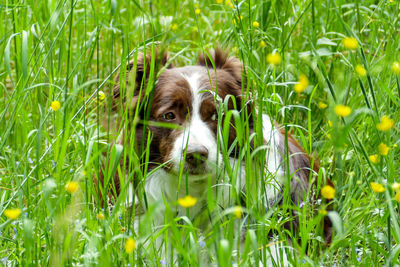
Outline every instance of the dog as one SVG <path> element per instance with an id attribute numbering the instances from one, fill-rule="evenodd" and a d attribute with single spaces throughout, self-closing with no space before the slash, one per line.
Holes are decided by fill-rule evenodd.
<path id="1" fill-rule="evenodd" d="M 165 224 L 166 203 L 174 203 L 188 195 L 198 200 L 197 204 L 190 208 L 190 219 L 195 219 L 205 208 L 210 189 L 218 207 L 227 208 L 237 205 L 245 205 L 245 195 L 257 192 L 252 197 L 263 203 L 266 211 L 284 201 L 284 188 L 289 187 L 286 201 L 290 201 L 297 206 L 312 202 L 317 198 L 313 188 L 319 165 L 317 160 L 309 157 L 293 137 L 254 104 L 246 82 L 246 71 L 239 59 L 230 56 L 221 49 L 215 49 L 214 53 L 201 53 L 195 66 L 174 67 L 166 55 L 160 57 L 156 51 L 152 55 L 139 53 L 136 60 L 129 61 L 126 70 L 121 71 L 116 77 L 110 114 L 112 123 L 109 130 L 113 135 L 116 144 L 124 144 L 124 149 L 131 147 L 134 151 L 125 159 L 121 160 L 121 169 L 136 173 L 129 180 L 129 203 L 134 211 L 136 232 L 140 232 L 140 217 L 144 218 L 150 207 L 157 206 L 157 216 L 153 216 L 153 225 L 157 227 Z M 261 154 L 262 161 L 256 172 L 259 177 L 258 181 L 250 182 L 246 178 L 244 153 L 247 149 Z M 115 195 L 120 194 L 122 177 L 117 172 L 114 177 Z M 187 208 L 175 205 L 176 217 L 187 215 Z M 299 223 L 294 214 L 293 220 L 287 223 L 287 227 L 295 230 Z M 202 228 L 207 229 L 207 222 L 201 222 Z M 124 182 L 126 188 L 128 183 Z"/>

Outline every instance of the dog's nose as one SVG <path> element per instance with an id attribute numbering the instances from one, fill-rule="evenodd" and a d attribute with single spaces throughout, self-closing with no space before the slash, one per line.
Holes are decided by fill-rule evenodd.
<path id="1" fill-rule="evenodd" d="M 190 145 L 187 147 L 186 156 L 186 162 L 190 164 L 190 165 L 194 167 L 204 164 L 205 162 L 208 158 L 208 150 L 205 146 L 201 145 Z"/>

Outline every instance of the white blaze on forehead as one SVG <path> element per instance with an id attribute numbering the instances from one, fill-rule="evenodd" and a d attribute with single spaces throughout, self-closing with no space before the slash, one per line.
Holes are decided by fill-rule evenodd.
<path id="1" fill-rule="evenodd" d="M 186 75 L 182 74 L 183 78 L 188 82 L 190 89 L 192 98 L 191 99 L 191 104 L 192 108 L 190 114 L 187 115 L 187 123 L 185 126 L 184 132 L 175 140 L 171 154 L 171 160 L 175 171 L 179 170 L 179 168 L 186 146 L 197 145 L 201 145 L 207 148 L 208 152 L 208 161 L 206 165 L 206 172 L 212 172 L 215 168 L 215 164 L 218 158 L 216 137 L 206 123 L 202 120 L 200 112 L 204 88 L 201 83 L 202 73 L 198 72 L 193 72 L 192 74 Z"/>

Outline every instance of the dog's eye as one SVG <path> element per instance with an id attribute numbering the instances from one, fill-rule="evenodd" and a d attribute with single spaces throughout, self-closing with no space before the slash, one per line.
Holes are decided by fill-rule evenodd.
<path id="1" fill-rule="evenodd" d="M 164 119 L 168 121 L 174 120 L 175 118 L 175 116 L 173 112 L 168 112 L 169 113 L 165 113 L 163 116 Z"/>

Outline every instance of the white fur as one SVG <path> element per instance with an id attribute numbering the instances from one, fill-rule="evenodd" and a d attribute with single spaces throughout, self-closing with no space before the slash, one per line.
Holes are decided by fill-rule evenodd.
<path id="1" fill-rule="evenodd" d="M 279 192 L 281 192 L 281 187 L 284 183 L 284 179 L 285 177 L 284 172 L 282 167 L 281 169 L 281 156 L 279 152 L 277 147 L 279 142 L 279 131 L 274 127 L 273 122 L 268 115 L 262 114 L 263 128 L 263 134 L 265 145 L 267 146 L 266 151 L 266 181 L 267 187 L 265 199 L 268 204 L 275 201 Z"/>
<path id="2" fill-rule="evenodd" d="M 183 133 L 175 140 L 171 154 L 171 160 L 173 172 L 178 173 L 180 166 L 185 163 L 182 162 L 185 148 L 192 145 L 201 145 L 206 147 L 208 151 L 208 159 L 205 168 L 205 173 L 211 173 L 215 172 L 217 159 L 219 159 L 218 162 L 221 162 L 222 155 L 218 152 L 216 140 L 212 132 L 205 122 L 201 120 L 200 109 L 203 94 L 202 89 L 200 86 L 200 80 L 201 74 L 196 72 L 189 76 L 182 75 L 189 83 L 192 95 L 193 96 L 192 109 L 189 120 L 189 124 L 185 128 Z"/>
<path id="3" fill-rule="evenodd" d="M 209 178 L 211 180 L 213 195 L 217 190 L 220 197 L 216 200 L 220 206 L 228 207 L 233 204 L 230 199 L 232 187 L 236 187 L 236 192 L 245 188 L 246 176 L 244 164 L 236 159 L 232 158 L 230 160 L 231 167 L 236 171 L 236 181 L 234 185 L 228 183 L 227 177 L 223 177 L 216 182 L 217 169 L 223 168 L 222 154 L 219 152 L 214 134 L 204 121 L 202 121 L 200 114 L 200 108 L 203 95 L 199 80 L 200 74 L 194 72 L 191 76 L 183 76 L 189 83 L 192 93 L 193 99 L 191 116 L 188 120 L 188 124 L 180 136 L 175 140 L 170 157 L 172 165 L 172 171 L 168 172 L 165 169 L 161 168 L 153 172 L 146 178 L 145 187 L 146 198 L 149 206 L 158 205 L 158 211 L 161 216 L 155 216 L 154 225 L 156 228 L 164 224 L 165 203 L 171 203 L 176 210 L 178 217 L 186 215 L 186 209 L 174 204 L 179 198 L 183 198 L 188 194 L 198 199 L 199 202 L 204 201 L 207 194 Z M 283 171 L 281 167 L 281 158 L 277 146 L 279 142 L 279 132 L 274 126 L 270 118 L 266 115 L 262 115 L 263 123 L 263 134 L 266 152 L 266 174 L 266 194 L 258 197 L 265 199 L 265 203 L 270 203 L 276 199 L 284 180 Z M 188 178 L 188 185 L 186 186 L 185 174 L 180 180 L 178 179 L 179 169 L 183 161 L 184 150 L 189 145 L 201 145 L 206 147 L 209 153 L 204 175 L 190 175 Z M 201 203 L 198 203 L 190 209 L 191 218 L 197 215 L 202 207 Z M 276 260 L 274 254 L 278 253 L 276 246 L 271 246 L 271 257 Z M 156 241 L 159 247 L 162 243 L 162 236 Z M 135 229 L 136 231 L 139 222 L 135 220 Z M 282 259 L 287 263 L 286 254 Z"/>

